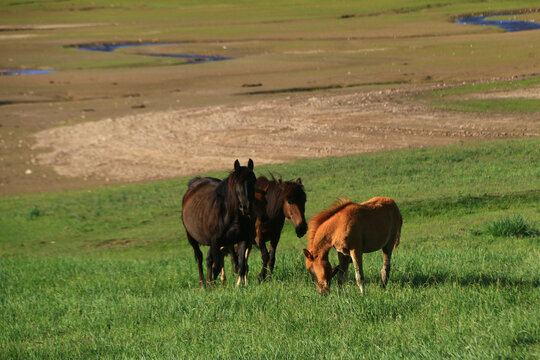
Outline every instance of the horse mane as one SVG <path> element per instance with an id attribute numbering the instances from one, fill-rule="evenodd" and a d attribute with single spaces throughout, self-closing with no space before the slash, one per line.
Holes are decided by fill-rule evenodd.
<path id="1" fill-rule="evenodd" d="M 280 175 L 277 179 L 271 172 L 270 175 L 270 179 L 263 175 L 259 176 L 256 183 L 264 183 L 264 185 L 268 184 L 266 199 L 267 200 L 266 211 L 267 218 L 274 218 L 278 216 L 282 210 L 283 202 L 289 194 L 294 192 L 295 199 L 298 195 L 298 192 L 301 191 L 305 198 L 304 186 L 294 181 L 284 181 Z M 286 189 L 281 185 L 285 185 Z"/>
<path id="2" fill-rule="evenodd" d="M 216 195 L 221 199 L 220 203 L 226 207 L 227 211 L 231 213 L 237 210 L 239 206 L 238 204 L 238 200 L 236 196 L 236 192 L 234 190 L 234 186 L 237 176 L 234 176 L 235 172 L 236 171 L 232 171 L 229 176 L 222 180 L 219 184 L 216 189 Z"/>
<path id="3" fill-rule="evenodd" d="M 326 221 L 335 214 L 340 211 L 344 208 L 353 203 L 350 199 L 346 198 L 339 198 L 337 202 L 327 209 L 323 211 L 311 218 L 309 222 L 308 239 L 308 244 L 311 244 L 319 227 Z"/>
<path id="4" fill-rule="evenodd" d="M 282 208 L 282 202 L 280 182 L 282 180 L 280 176 L 277 180 L 272 173 L 271 175 L 271 180 L 268 179 L 263 175 L 258 178 L 258 183 L 261 178 L 267 181 L 268 187 L 266 194 L 266 198 L 267 202 L 266 207 L 266 214 L 268 218 L 275 218 L 280 212 Z"/>

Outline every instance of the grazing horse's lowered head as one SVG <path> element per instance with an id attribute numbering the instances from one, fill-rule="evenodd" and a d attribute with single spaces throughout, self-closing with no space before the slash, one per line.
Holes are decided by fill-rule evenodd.
<path id="1" fill-rule="evenodd" d="M 328 259 L 328 253 L 324 254 L 313 254 L 308 250 L 304 248 L 303 250 L 306 261 L 306 267 L 312 276 L 315 282 L 320 293 L 324 295 L 328 295 L 331 281 L 334 276 L 339 269 L 337 265 L 334 269 Z"/>

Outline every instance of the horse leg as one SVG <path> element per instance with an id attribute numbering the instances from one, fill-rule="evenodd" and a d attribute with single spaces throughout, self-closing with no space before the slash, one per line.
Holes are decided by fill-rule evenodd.
<path id="1" fill-rule="evenodd" d="M 226 280 L 226 276 L 224 264 L 224 258 L 228 249 L 223 247 L 221 248 L 220 249 L 220 255 L 222 267 L 221 270 L 221 283 L 223 284 Z"/>
<path id="2" fill-rule="evenodd" d="M 248 245 L 246 250 L 245 253 L 245 268 L 244 283 L 247 287 L 247 278 L 249 270 L 249 266 L 248 261 L 249 255 L 251 251 L 251 245 Z"/>
<path id="3" fill-rule="evenodd" d="M 263 263 L 262 268 L 260 273 L 258 277 L 259 282 L 265 280 L 267 271 L 267 268 L 269 260 L 269 255 L 268 251 L 266 247 L 266 243 L 265 241 L 261 241 L 259 245 L 260 253 L 261 251 L 262 265 Z"/>
<path id="4" fill-rule="evenodd" d="M 220 246 L 216 244 L 212 244 L 210 247 L 210 252 L 209 250 L 211 262 L 212 276 L 212 281 L 216 280 L 221 272 L 223 265 L 222 261 L 222 257 L 220 249 Z"/>
<path id="5" fill-rule="evenodd" d="M 207 268 L 207 283 L 211 283 L 212 281 L 212 266 L 213 264 L 211 250 L 209 247 L 207 254 L 206 260 Z"/>
<path id="6" fill-rule="evenodd" d="M 351 250 L 350 252 L 352 261 L 355 269 L 355 275 L 357 284 L 360 288 L 361 295 L 362 294 L 364 294 L 364 276 L 362 262 L 362 253 L 356 250 Z"/>
<path id="7" fill-rule="evenodd" d="M 275 258 L 276 251 L 279 240 L 279 234 L 277 239 L 272 239 L 270 243 L 270 249 L 268 266 L 269 272 L 269 276 L 270 278 L 273 274 L 274 270 Z"/>
<path id="8" fill-rule="evenodd" d="M 346 281 L 348 270 L 349 265 L 351 261 L 350 257 L 338 251 L 338 256 L 339 262 L 338 269 L 339 269 L 338 276 L 338 286 L 342 286 Z"/>
<path id="9" fill-rule="evenodd" d="M 238 275 L 239 275 L 237 283 L 237 287 L 241 286 L 243 279 L 244 281 L 246 280 L 247 272 L 247 264 L 246 259 L 247 247 L 247 241 L 242 241 L 238 243 L 238 249 L 237 247 L 238 255 L 238 262 L 239 268 Z"/>
<path id="10" fill-rule="evenodd" d="M 230 258 L 231 256 L 231 263 L 233 270 L 233 271 L 236 275 L 238 272 L 238 261 L 234 246 L 235 245 L 232 245 L 228 247 Z"/>
<path id="11" fill-rule="evenodd" d="M 228 252 L 230 256 L 232 268 L 234 273 L 238 273 L 237 264 L 237 259 L 234 247 L 235 246 L 231 245 L 229 246 L 221 247 L 220 250 L 220 258 L 222 267 L 221 270 L 221 281 L 223 284 L 226 280 L 226 274 L 224 264 L 224 259 L 227 253 Z"/>
<path id="12" fill-rule="evenodd" d="M 197 241 L 188 233 L 186 233 L 189 242 L 193 248 L 195 257 L 197 264 L 199 272 L 199 282 L 201 287 L 204 287 L 205 284 L 204 279 L 204 275 L 202 265 L 202 257 L 203 255 L 200 249 L 200 247 Z"/>
<path id="13" fill-rule="evenodd" d="M 389 278 L 390 271 L 391 267 L 390 265 L 392 252 L 393 248 L 393 244 L 390 245 L 392 246 L 388 246 L 382 249 L 383 253 L 383 266 L 381 270 L 381 278 L 383 287 L 385 287 Z"/>

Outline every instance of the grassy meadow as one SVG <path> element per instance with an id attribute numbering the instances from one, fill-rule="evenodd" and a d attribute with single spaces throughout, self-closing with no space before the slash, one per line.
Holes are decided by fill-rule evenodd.
<path id="1" fill-rule="evenodd" d="M 524 90 L 540 90 L 540 77 L 533 77 L 529 79 L 497 82 L 481 83 L 472 85 L 462 86 L 441 90 L 426 92 L 416 97 L 419 100 L 426 100 L 430 105 L 440 109 L 448 111 L 469 112 L 475 112 L 487 114 L 499 113 L 500 114 L 510 113 L 531 114 L 536 114 L 540 113 L 540 102 L 538 99 L 523 97 L 518 95 L 511 97 L 502 98 L 497 95 L 506 92 L 518 92 Z"/>
<path id="2" fill-rule="evenodd" d="M 394 197 L 404 217 L 402 241 L 393 258 L 389 287 L 382 289 L 380 283 L 381 253 L 365 254 L 366 295 L 361 297 L 349 271 L 349 283 L 341 289 L 333 283 L 329 297 L 320 296 L 305 267 L 301 250 L 308 240 L 295 238 L 293 227 L 286 223 L 278 250 L 275 277 L 261 285 L 255 280 L 260 267 L 259 251 L 254 250 L 250 259 L 249 287 L 236 289 L 230 266 L 226 261 L 228 282 L 200 290 L 195 261 L 180 221 L 181 198 L 187 179 L 68 192 L 3 197 L 0 201 L 0 359 L 97 358 L 177 359 L 196 358 L 286 359 L 331 358 L 349 359 L 370 358 L 517 358 L 532 359 L 540 356 L 540 259 L 539 255 L 540 203 L 540 139 L 525 139 L 462 144 L 437 148 L 394 151 L 262 166 L 255 165 L 256 174 L 280 173 L 285 179 L 301 177 L 306 187 L 308 219 L 343 195 L 360 202 L 378 194 Z M 333 250 L 332 262 L 338 261 Z"/>

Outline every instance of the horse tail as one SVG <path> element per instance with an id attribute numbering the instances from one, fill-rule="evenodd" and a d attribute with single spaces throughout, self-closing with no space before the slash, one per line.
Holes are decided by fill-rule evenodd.
<path id="1" fill-rule="evenodd" d="M 329 208 L 314 216 L 309 222 L 308 238 L 308 242 L 311 242 L 314 238 L 317 231 L 320 226 L 331 217 L 335 214 L 354 202 L 347 198 L 340 198 L 338 202 Z"/>
<path id="2" fill-rule="evenodd" d="M 398 208 L 397 213 L 398 211 L 398 224 L 397 228 L 396 237 L 393 249 L 394 250 L 397 248 L 400 243 L 401 232 L 402 224 L 403 220 Z"/>

